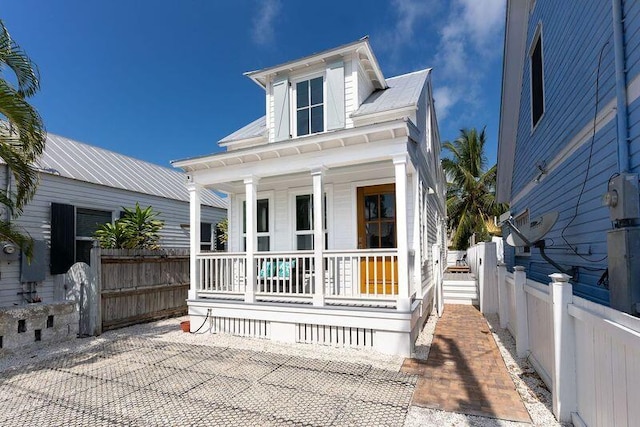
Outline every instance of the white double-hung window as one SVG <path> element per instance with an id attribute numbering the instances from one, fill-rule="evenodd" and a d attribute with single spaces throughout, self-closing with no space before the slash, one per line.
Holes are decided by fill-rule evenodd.
<path id="1" fill-rule="evenodd" d="M 283 75 L 276 78 L 271 82 L 271 93 L 272 115 L 269 119 L 272 131 L 273 141 L 277 141 L 344 128 L 346 123 L 345 104 L 345 70 L 343 61 L 338 61 L 327 65 L 323 70 L 302 75 L 296 73 L 292 76 Z"/>
<path id="2" fill-rule="evenodd" d="M 295 245 L 297 250 L 310 250 L 314 249 L 314 219 L 313 198 L 313 194 L 300 194 L 295 196 Z M 325 242 L 325 248 L 328 247 L 327 220 L 327 198 L 325 193 L 324 198 L 323 215 Z"/>
<path id="3" fill-rule="evenodd" d="M 325 116 L 324 111 L 325 104 L 324 99 L 324 79 L 322 75 L 311 79 L 299 81 L 295 83 L 295 93 L 296 135 L 301 136 L 316 133 L 323 132 L 325 128 L 324 121 Z"/>
<path id="4" fill-rule="evenodd" d="M 270 230 L 272 229 L 269 213 L 269 206 L 270 202 L 269 198 L 261 198 L 256 201 L 256 221 L 257 251 L 269 251 L 271 247 L 271 234 Z M 246 250 L 246 202 L 242 201 L 243 246 L 243 250 Z"/>

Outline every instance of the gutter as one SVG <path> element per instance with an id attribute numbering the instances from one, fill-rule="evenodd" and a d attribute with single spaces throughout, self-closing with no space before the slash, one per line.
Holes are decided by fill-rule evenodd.
<path id="1" fill-rule="evenodd" d="M 615 66 L 616 95 L 617 101 L 617 121 L 618 165 L 620 173 L 624 173 L 629 172 L 630 168 L 629 142 L 628 119 L 628 112 L 626 82 L 625 57 L 624 34 L 624 22 L 622 16 L 623 0 L 612 0 L 613 34 L 614 44 Z"/>

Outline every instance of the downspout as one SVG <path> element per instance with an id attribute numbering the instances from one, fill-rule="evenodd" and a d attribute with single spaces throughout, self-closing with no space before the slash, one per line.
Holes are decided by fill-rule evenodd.
<path id="1" fill-rule="evenodd" d="M 613 32 L 615 63 L 615 72 L 617 107 L 617 120 L 618 164 L 620 173 L 624 173 L 629 172 L 630 168 L 628 120 L 628 110 L 627 101 L 625 59 L 624 34 L 624 24 L 622 16 L 623 0 L 612 0 Z"/>

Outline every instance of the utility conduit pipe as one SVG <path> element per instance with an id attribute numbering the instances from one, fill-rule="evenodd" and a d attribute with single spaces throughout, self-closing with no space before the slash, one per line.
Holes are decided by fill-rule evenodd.
<path id="1" fill-rule="evenodd" d="M 622 16 L 623 0 L 612 0 L 613 33 L 615 64 L 615 72 L 617 107 L 618 165 L 620 173 L 624 173 L 629 172 L 630 166 L 629 143 L 628 120 L 628 114 L 626 81 L 624 35 L 624 22 Z"/>

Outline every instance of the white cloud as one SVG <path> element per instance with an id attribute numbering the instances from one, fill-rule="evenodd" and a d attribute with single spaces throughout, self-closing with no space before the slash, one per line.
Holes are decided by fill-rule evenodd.
<path id="1" fill-rule="evenodd" d="M 391 50 L 400 48 L 403 45 L 411 41 L 413 36 L 416 25 L 420 19 L 425 18 L 431 12 L 435 6 L 435 2 L 431 0 L 392 0 L 391 7 L 397 18 L 394 27 L 385 36 L 388 42 L 382 45 Z"/>
<path id="2" fill-rule="evenodd" d="M 439 118 L 444 119 L 455 105 L 461 102 L 465 103 L 464 114 L 470 121 L 483 109 L 482 90 L 491 65 L 502 52 L 502 36 L 506 4 L 504 0 L 454 0 L 440 27 L 436 53 L 433 59 L 433 65 L 437 76 L 435 82 L 437 89 L 434 96 L 444 98 L 437 105 Z"/>
<path id="3" fill-rule="evenodd" d="M 451 106 L 458 102 L 461 94 L 454 93 L 452 89 L 445 86 L 434 89 L 434 95 L 433 95 L 436 107 L 437 112 L 437 116 L 439 120 L 444 120 L 448 116 Z"/>
<path id="4" fill-rule="evenodd" d="M 253 20 L 252 34 L 252 38 L 255 43 L 262 46 L 267 45 L 273 42 L 275 38 L 274 23 L 281 9 L 281 4 L 279 0 L 263 0 L 261 3 Z"/>

